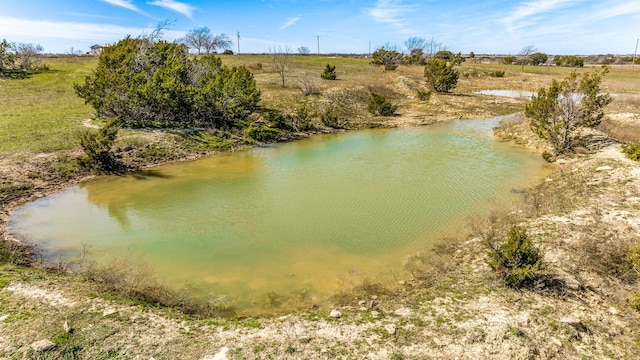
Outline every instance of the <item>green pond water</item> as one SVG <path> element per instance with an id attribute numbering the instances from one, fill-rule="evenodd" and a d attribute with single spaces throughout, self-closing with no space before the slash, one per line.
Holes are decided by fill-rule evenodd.
<path id="1" fill-rule="evenodd" d="M 172 164 L 130 175 L 101 177 L 23 206 L 14 212 L 10 225 L 10 232 L 32 239 L 52 259 L 74 259 L 86 245 L 90 255 L 100 261 L 123 257 L 146 263 L 165 284 L 177 288 L 190 287 L 201 292 L 222 295 L 240 312 L 255 313 L 267 311 L 270 306 L 286 308 L 287 299 L 303 299 L 297 302 L 323 305 L 331 294 L 355 279 L 402 279 L 408 277 L 401 266 L 405 256 L 427 250 L 443 238 L 454 234 L 470 216 L 484 213 L 498 204 L 517 201 L 513 191 L 538 181 L 548 171 L 540 157 L 514 145 L 495 141 L 491 133 L 499 118 L 461 121 L 419 128 L 371 130 L 316 136 L 303 140 L 213 156 L 193 162 Z"/>

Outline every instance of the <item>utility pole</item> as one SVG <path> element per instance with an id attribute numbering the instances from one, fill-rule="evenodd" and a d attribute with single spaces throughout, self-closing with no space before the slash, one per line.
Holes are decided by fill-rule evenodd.
<path id="1" fill-rule="evenodd" d="M 634 52 L 634 56 L 632 62 L 632 67 L 634 67 L 637 56 L 638 43 L 640 42 L 640 38 L 638 38 L 636 44 L 635 50 Z"/>
<path id="2" fill-rule="evenodd" d="M 319 34 L 317 37 L 317 52 L 319 56 L 320 54 L 320 45 Z"/>
<path id="3" fill-rule="evenodd" d="M 238 30 L 237 35 L 237 53 L 239 56 L 240 52 L 240 33 Z"/>

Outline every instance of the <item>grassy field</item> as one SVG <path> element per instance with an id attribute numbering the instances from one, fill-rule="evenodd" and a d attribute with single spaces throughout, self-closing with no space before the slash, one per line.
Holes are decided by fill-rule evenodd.
<path id="1" fill-rule="evenodd" d="M 76 96 L 73 90 L 73 84 L 81 82 L 90 72 L 97 63 L 97 59 L 91 58 L 66 57 L 64 58 L 48 58 L 43 61 L 51 70 L 31 75 L 29 78 L 20 80 L 0 80 L 0 140 L 0 152 L 14 152 L 18 151 L 39 152 L 46 152 L 74 148 L 77 144 L 76 136 L 83 119 L 90 118 L 93 112 L 92 107 L 84 105 L 84 101 Z"/>
<path id="2" fill-rule="evenodd" d="M 425 123 L 427 117 L 438 120 L 457 117 L 461 112 L 464 118 L 496 115 L 519 111 L 522 107 L 522 102 L 504 101 L 494 101 L 488 109 L 485 96 L 473 96 L 474 91 L 486 89 L 505 89 L 535 91 L 541 86 L 545 86 L 554 78 L 563 78 L 575 69 L 558 67 L 526 66 L 524 74 L 519 65 L 485 64 L 466 62 L 459 68 L 461 76 L 454 94 L 472 95 L 464 99 L 436 93 L 428 104 L 412 99 L 417 89 L 426 89 L 423 78 L 423 66 L 400 66 L 396 71 L 386 72 L 383 67 L 371 65 L 369 59 L 363 58 L 308 56 L 291 56 L 284 89 L 279 74 L 272 68 L 270 55 L 222 55 L 223 62 L 230 66 L 244 65 L 252 70 L 262 94 L 262 106 L 281 110 L 289 114 L 304 103 L 318 107 L 321 103 L 351 96 L 366 98 L 370 89 L 386 95 L 400 106 L 398 111 L 400 115 L 414 117 Z M 97 57 L 61 57 L 42 59 L 50 70 L 34 74 L 24 80 L 0 80 L 0 153 L 29 152 L 47 152 L 77 148 L 77 136 L 83 121 L 93 116 L 93 109 L 75 95 L 73 84 L 82 82 L 97 64 Z M 640 67 L 612 67 L 604 82 L 606 90 L 615 93 L 632 93 L 640 87 Z M 320 87 L 322 95 L 303 97 L 299 85 L 300 78 L 318 78 L 327 64 L 335 65 L 338 79 L 334 81 L 322 81 Z M 490 76 L 496 71 L 505 71 L 504 77 Z M 584 68 L 576 71 L 583 72 L 590 69 Z"/>

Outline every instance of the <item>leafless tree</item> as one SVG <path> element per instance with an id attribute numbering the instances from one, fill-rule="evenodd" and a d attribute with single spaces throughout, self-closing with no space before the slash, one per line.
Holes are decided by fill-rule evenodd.
<path id="1" fill-rule="evenodd" d="M 183 42 L 188 46 L 197 50 L 199 55 L 203 53 L 208 54 L 214 52 L 218 49 L 229 49 L 232 44 L 231 40 L 224 34 L 216 35 L 212 34 L 210 29 L 207 27 L 199 27 L 191 30 L 184 36 Z"/>
<path id="2" fill-rule="evenodd" d="M 175 22 L 175 20 L 166 19 L 159 22 L 158 23 L 153 31 L 148 35 L 144 35 L 144 34 L 139 37 L 147 39 L 152 43 L 162 39 L 166 31 L 171 28 Z"/>
<path id="3" fill-rule="evenodd" d="M 291 51 L 289 47 L 283 48 L 279 46 L 278 49 L 269 50 L 271 61 L 273 67 L 280 77 L 282 82 L 282 87 L 285 88 L 285 81 L 290 69 L 291 57 Z"/>
<path id="4" fill-rule="evenodd" d="M 302 46 L 297 49 L 300 55 L 306 55 L 310 54 L 310 50 L 309 48 L 305 46 Z"/>
<path id="5" fill-rule="evenodd" d="M 186 45 L 197 50 L 199 55 L 200 55 L 203 50 L 205 50 L 206 46 L 210 41 L 211 33 L 210 29 L 207 27 L 199 27 L 188 31 L 183 40 Z"/>
<path id="6" fill-rule="evenodd" d="M 24 70 L 32 70 L 38 61 L 38 57 L 42 54 L 43 48 L 40 44 L 26 43 L 12 43 L 11 47 L 15 55 L 17 61 L 20 68 Z"/>
<path id="7" fill-rule="evenodd" d="M 423 52 L 425 56 L 429 59 L 433 57 L 434 55 L 440 51 L 446 50 L 447 49 L 445 45 L 441 42 L 436 41 L 433 37 L 431 39 L 425 42 Z"/>
<path id="8" fill-rule="evenodd" d="M 413 36 L 415 37 L 409 37 L 404 43 L 405 46 L 410 54 L 416 50 L 421 50 L 423 51 L 425 47 L 426 41 L 423 37 L 417 37 Z"/>
<path id="9" fill-rule="evenodd" d="M 230 49 L 232 45 L 232 41 L 230 39 L 226 34 L 221 34 L 217 35 L 213 35 L 210 39 L 208 46 L 205 46 L 206 53 L 213 53 L 217 51 L 217 49 Z"/>
<path id="10" fill-rule="evenodd" d="M 520 65 L 521 63 L 521 71 L 524 72 L 524 66 L 525 64 L 528 60 L 529 56 L 537 51 L 537 48 L 533 45 L 530 45 L 523 47 L 518 54 Z"/>

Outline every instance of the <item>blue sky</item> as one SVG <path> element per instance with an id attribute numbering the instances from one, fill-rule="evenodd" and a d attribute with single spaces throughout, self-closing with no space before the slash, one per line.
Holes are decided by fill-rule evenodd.
<path id="1" fill-rule="evenodd" d="M 216 34 L 225 33 L 234 40 L 233 51 L 237 51 L 236 34 L 240 32 L 240 52 L 262 53 L 278 47 L 288 47 L 295 53 L 300 46 L 306 46 L 315 54 L 320 38 L 320 52 L 367 53 L 371 42 L 372 50 L 388 43 L 403 48 L 404 40 L 413 35 L 442 42 L 449 50 L 462 52 L 515 54 L 527 45 L 533 45 L 540 51 L 551 54 L 633 54 L 640 31 L 640 0 L 528 0 L 524 1 L 400 0 L 218 0 L 214 1 L 194 0 L 0 0 L 0 37 L 10 41 L 40 43 L 48 53 L 68 53 L 72 49 L 86 51 L 94 43 L 113 43 L 127 35 L 137 36 L 151 31 L 160 20 L 172 20 L 173 24 L 164 39 L 173 40 L 183 36 L 190 28 L 207 26 Z"/>

